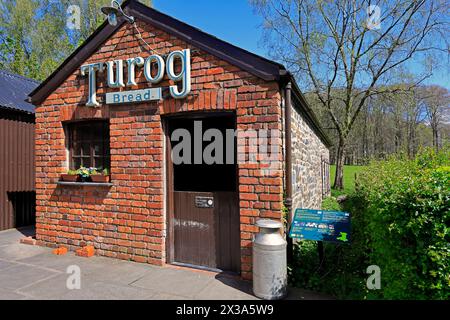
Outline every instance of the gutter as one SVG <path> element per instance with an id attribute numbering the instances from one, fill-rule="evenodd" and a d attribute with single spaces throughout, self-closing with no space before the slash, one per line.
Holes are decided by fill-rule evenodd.
<path id="1" fill-rule="evenodd" d="M 292 82 L 289 81 L 284 87 L 285 107 L 285 120 L 284 118 L 285 124 L 285 170 L 286 192 L 286 196 L 284 202 L 287 209 L 287 232 L 286 236 L 287 244 L 287 259 L 288 263 L 293 261 L 293 240 L 288 236 L 292 222 L 293 218 L 292 213 L 292 137 L 291 120 L 292 98 L 291 100 L 292 92 Z"/>

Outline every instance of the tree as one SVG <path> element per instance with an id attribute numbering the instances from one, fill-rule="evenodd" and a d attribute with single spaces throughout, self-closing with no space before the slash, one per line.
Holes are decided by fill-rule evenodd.
<path id="1" fill-rule="evenodd" d="M 422 89 L 423 101 L 425 109 L 430 126 L 432 130 L 432 136 L 433 146 L 436 150 L 438 152 L 442 144 L 439 136 L 441 125 L 446 121 L 450 121 L 450 95 L 449 91 L 445 88 L 435 85 L 423 87 Z"/>
<path id="2" fill-rule="evenodd" d="M 319 0 L 251 0 L 257 12 L 264 18 L 265 40 L 273 57 L 286 63 L 299 79 L 303 90 L 313 92 L 330 117 L 338 136 L 336 151 L 336 172 L 334 188 L 343 189 L 343 168 L 345 152 L 351 131 L 361 111 L 371 97 L 388 92 L 387 85 L 395 80 L 394 74 L 403 66 L 416 68 L 416 83 L 429 76 L 425 61 L 430 61 L 430 55 L 448 52 L 445 33 L 448 29 L 447 2 L 418 0 L 382 0 L 376 1 L 364 0 L 360 1 L 340 0 L 333 1 Z M 417 64 L 420 59 L 423 63 Z"/>
<path id="3" fill-rule="evenodd" d="M 111 2 L 110 0 L 98 0 L 94 1 L 78 0 L 65 0 L 67 9 L 71 5 L 77 5 L 81 11 L 80 28 L 72 30 L 73 42 L 79 45 L 86 39 L 105 21 L 105 16 L 101 13 L 101 8 L 105 6 L 110 6 Z"/>
<path id="4" fill-rule="evenodd" d="M 100 9 L 102 6 L 111 5 L 111 0 L 62 0 L 58 1 L 50 0 L 1 0 L 0 5 L 0 68 L 37 80 L 42 80 L 46 78 L 81 44 L 106 20 Z M 69 10 L 70 6 L 78 6 L 80 15 L 80 25 L 75 28 L 69 27 L 68 23 L 73 13 Z M 148 0 L 143 2 L 151 5 Z"/>
<path id="5" fill-rule="evenodd" d="M 0 63 L 2 67 L 15 73 L 39 80 L 45 78 L 73 48 L 67 38 L 65 31 L 65 11 L 62 5 L 58 2 L 47 0 L 42 1 L 32 0 L 3 0 L 0 5 L 0 55 L 1 59 Z"/>

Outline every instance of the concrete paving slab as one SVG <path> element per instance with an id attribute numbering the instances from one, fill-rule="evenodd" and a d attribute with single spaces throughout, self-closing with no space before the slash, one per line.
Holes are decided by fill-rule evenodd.
<path id="1" fill-rule="evenodd" d="M 52 254 L 50 250 L 30 257 L 19 259 L 18 258 L 17 262 L 29 265 L 33 265 L 41 267 L 50 269 L 61 272 L 66 272 L 68 266 L 78 263 L 79 265 L 79 262 L 75 255 L 70 254 L 59 256 Z"/>
<path id="2" fill-rule="evenodd" d="M 155 271 L 158 267 L 151 266 L 151 265 L 132 262 L 126 261 L 119 261 L 118 263 L 112 264 L 107 265 L 100 269 L 95 270 L 87 274 L 87 279 L 92 281 L 96 281 L 109 282 L 122 285 L 128 285 L 135 282 L 145 276 L 147 273 Z"/>
<path id="3" fill-rule="evenodd" d="M 16 243 L 22 238 L 29 236 L 34 235 L 34 228 L 32 227 L 24 227 L 26 228 L 16 229 L 12 229 L 8 230 L 0 231 L 0 246 L 8 245 L 9 244 Z"/>
<path id="4" fill-rule="evenodd" d="M 13 261 L 22 259 L 38 255 L 45 252 L 48 252 L 48 248 L 45 248 L 37 246 L 25 245 L 17 242 L 4 246 L 0 247 L 0 259 L 8 260 L 9 261 Z"/>
<path id="5" fill-rule="evenodd" d="M 46 251 L 36 255 L 16 260 L 18 262 L 31 265 L 35 265 L 44 268 L 46 268 L 65 273 L 70 265 L 76 265 L 80 267 L 82 274 L 87 274 L 100 271 L 104 268 L 109 268 L 118 263 L 118 260 L 110 259 L 96 256 L 88 258 L 76 256 L 73 252 L 70 252 L 65 255 L 55 255 L 51 253 L 51 249 L 46 248 Z"/>
<path id="6" fill-rule="evenodd" d="M 0 271 L 14 266 L 18 264 L 17 263 L 11 262 L 5 260 L 1 260 L 0 258 Z"/>
<path id="7" fill-rule="evenodd" d="M 165 267 L 167 268 L 158 268 L 153 271 L 148 273 L 142 278 L 131 284 L 131 286 L 149 289 L 165 294 L 185 296 L 185 297 L 192 298 L 201 291 L 210 283 L 214 281 L 214 277 L 208 274 L 198 272 L 175 269 Z"/>
<path id="8" fill-rule="evenodd" d="M 83 282 L 80 290 L 73 290 L 57 298 L 63 300 L 146 300 L 150 299 L 155 294 L 152 291 L 144 289 L 133 287 L 128 286 L 124 286 L 102 282 Z"/>
<path id="9" fill-rule="evenodd" d="M 235 277 L 217 275 L 214 280 L 207 285 L 204 289 L 194 296 L 194 299 L 205 300 L 220 300 L 224 299 L 229 300 L 253 300 L 257 299 L 252 293 L 252 287 L 251 283 L 238 279 Z"/>
<path id="10" fill-rule="evenodd" d="M 44 281 L 37 282 L 35 283 L 17 290 L 16 289 L 16 293 L 22 294 L 28 297 L 38 299 L 57 299 L 63 295 L 69 293 L 71 290 L 67 288 L 67 285 L 66 285 L 69 274 L 59 274 Z M 81 284 L 83 284 L 85 277 L 81 276 Z"/>
<path id="11" fill-rule="evenodd" d="M 190 300 L 188 299 L 190 298 L 177 295 L 168 294 L 162 293 L 158 293 L 151 297 L 152 300 Z"/>
<path id="12" fill-rule="evenodd" d="M 0 300 L 26 300 L 27 298 L 27 297 L 23 295 L 10 290 L 0 288 Z"/>
<path id="13" fill-rule="evenodd" d="M 57 273 L 47 270 L 31 266 L 23 265 L 19 265 L 0 271 L 0 288 L 7 289 L 16 290 L 23 287 L 28 286 L 32 284 L 55 275 Z"/>

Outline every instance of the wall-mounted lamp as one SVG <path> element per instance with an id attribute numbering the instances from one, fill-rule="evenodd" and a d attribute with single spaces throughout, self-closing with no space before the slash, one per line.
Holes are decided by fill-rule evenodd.
<path id="1" fill-rule="evenodd" d="M 102 7 L 101 10 L 108 17 L 108 21 L 110 25 L 115 26 L 117 25 L 117 19 L 122 16 L 130 23 L 134 23 L 135 20 L 134 17 L 126 15 L 122 9 L 120 4 L 118 1 L 114 0 L 111 2 L 111 6 Z"/>

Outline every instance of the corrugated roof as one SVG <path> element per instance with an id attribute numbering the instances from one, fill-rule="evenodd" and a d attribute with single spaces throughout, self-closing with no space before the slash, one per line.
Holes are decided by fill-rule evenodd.
<path id="1" fill-rule="evenodd" d="M 0 70 L 0 108 L 8 108 L 23 111 L 29 113 L 34 113 L 34 107 L 32 104 L 25 101 L 27 98 L 29 93 L 35 89 L 39 84 L 39 82 L 2 70 Z"/>

